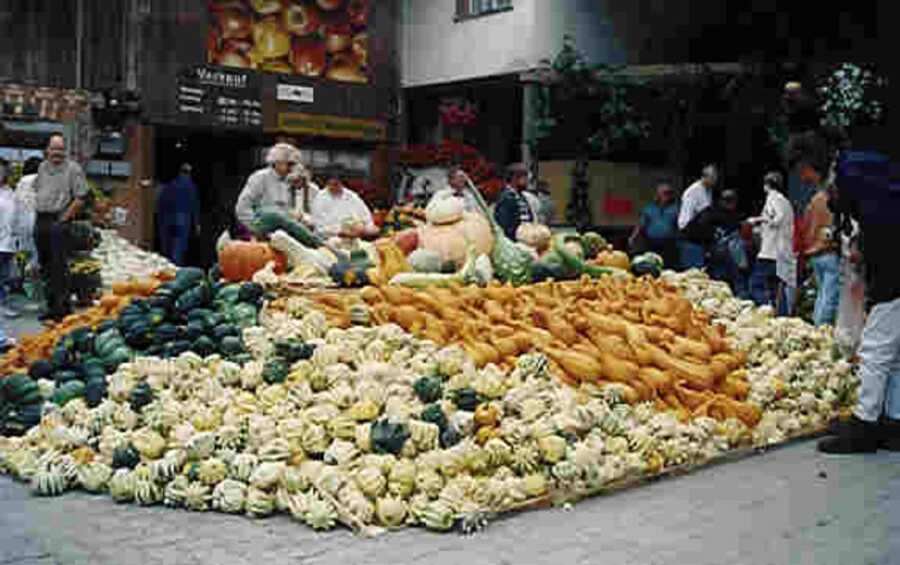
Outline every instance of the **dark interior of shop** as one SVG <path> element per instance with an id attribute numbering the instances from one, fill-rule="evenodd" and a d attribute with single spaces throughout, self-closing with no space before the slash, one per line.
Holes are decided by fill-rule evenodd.
<path id="1" fill-rule="evenodd" d="M 159 186 L 172 180 L 183 163 L 189 163 L 192 167 L 192 177 L 197 186 L 201 205 L 201 224 L 200 235 L 192 238 L 188 259 L 188 263 L 208 267 L 215 262 L 215 243 L 221 233 L 232 226 L 234 205 L 246 178 L 259 166 L 259 153 L 264 141 L 255 136 L 225 131 L 207 130 L 203 132 L 186 128 L 157 128 L 156 136 L 154 169 L 156 173 L 155 183 Z M 154 229 L 154 249 L 159 249 L 158 232 Z"/>

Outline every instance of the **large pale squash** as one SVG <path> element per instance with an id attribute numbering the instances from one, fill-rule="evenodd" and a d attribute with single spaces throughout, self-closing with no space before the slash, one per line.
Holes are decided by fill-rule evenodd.
<path id="1" fill-rule="evenodd" d="M 271 248 L 268 243 L 256 242 L 232 241 L 223 246 L 218 253 L 218 260 L 223 278 L 230 282 L 249 281 L 257 271 L 261 270 L 270 262 L 275 261 L 275 273 L 283 273 L 286 265 L 285 257 Z"/>
<path id="2" fill-rule="evenodd" d="M 453 263 L 457 268 L 465 262 L 467 254 L 467 241 L 471 241 L 478 254 L 490 254 L 494 243 L 494 237 L 490 225 L 482 215 L 474 213 L 464 213 L 461 220 L 454 223 L 439 225 L 426 225 L 419 228 L 419 247 L 425 249 L 438 252 L 444 263 Z"/>

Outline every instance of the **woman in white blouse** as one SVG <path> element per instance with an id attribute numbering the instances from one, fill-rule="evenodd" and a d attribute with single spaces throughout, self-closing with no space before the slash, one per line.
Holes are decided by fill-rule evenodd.
<path id="1" fill-rule="evenodd" d="M 750 282 L 751 294 L 756 305 L 770 305 L 776 307 L 780 315 L 788 315 L 790 294 L 796 286 L 796 257 L 793 250 L 794 212 L 790 202 L 782 193 L 784 186 L 783 176 L 777 172 L 769 172 L 764 178 L 764 189 L 766 193 L 766 199 L 761 215 L 747 220 L 759 230 L 761 243 Z"/>
<path id="2" fill-rule="evenodd" d="M 327 181 L 324 190 L 320 191 L 311 206 L 311 217 L 312 223 L 318 233 L 326 237 L 341 237 L 353 239 L 374 237 L 378 235 L 378 230 L 374 223 L 372 214 L 365 202 L 353 191 L 345 187 L 339 177 L 331 176 Z"/>

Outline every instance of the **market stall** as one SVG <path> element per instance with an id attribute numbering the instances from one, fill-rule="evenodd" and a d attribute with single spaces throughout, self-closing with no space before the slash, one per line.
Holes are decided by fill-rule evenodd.
<path id="1" fill-rule="evenodd" d="M 319 531 L 343 524 L 364 536 L 406 526 L 472 531 L 496 514 L 576 500 L 618 487 L 819 432 L 853 401 L 857 381 L 852 364 L 835 358 L 831 333 L 732 298 L 727 286 L 710 280 L 701 272 L 665 272 L 655 256 L 628 259 L 591 234 L 546 236 L 542 231 L 513 243 L 488 219 L 432 210 L 424 225 L 357 249 L 334 248 L 290 221 L 268 218 L 255 228 L 265 241 L 224 244 L 219 251 L 221 271 L 182 270 L 118 286 L 93 311 L 71 320 L 4 358 L 0 388 L 0 468 L 46 497 L 76 489 L 109 494 L 115 501 L 264 517 L 281 512 Z M 435 250 L 421 231 L 448 226 Z M 439 262 L 415 261 L 416 252 L 436 252 Z"/>

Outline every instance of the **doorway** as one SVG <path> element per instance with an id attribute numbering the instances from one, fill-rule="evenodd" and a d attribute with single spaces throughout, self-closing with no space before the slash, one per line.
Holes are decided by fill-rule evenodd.
<path id="1" fill-rule="evenodd" d="M 231 227 L 234 221 L 234 207 L 238 196 L 248 176 L 260 166 L 259 157 L 264 141 L 261 135 L 257 135 L 209 129 L 201 130 L 177 127 L 157 127 L 155 147 L 155 163 L 156 179 L 159 186 L 175 178 L 181 165 L 188 162 L 191 166 L 193 180 L 197 186 L 200 203 L 200 234 L 192 238 L 188 258 L 188 265 L 207 268 L 216 262 L 215 244 L 221 233 Z M 159 250 L 158 230 L 154 229 L 154 249 Z"/>

